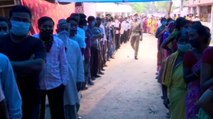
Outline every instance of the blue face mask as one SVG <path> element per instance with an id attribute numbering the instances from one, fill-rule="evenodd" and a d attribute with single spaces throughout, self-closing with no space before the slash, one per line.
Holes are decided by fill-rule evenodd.
<path id="1" fill-rule="evenodd" d="M 164 26 L 166 26 L 167 22 L 165 21 L 163 21 L 162 24 Z"/>
<path id="2" fill-rule="evenodd" d="M 91 25 L 94 26 L 96 25 L 96 22 L 94 20 Z"/>
<path id="3" fill-rule="evenodd" d="M 189 43 L 185 44 L 178 44 L 178 50 L 184 53 L 189 51 L 193 48 L 192 47 Z"/>
<path id="4" fill-rule="evenodd" d="M 89 26 L 83 26 L 83 29 L 86 31 L 88 27 Z"/>
<path id="5" fill-rule="evenodd" d="M 30 30 L 31 24 L 29 23 L 21 22 L 12 20 L 11 23 L 12 24 L 11 33 L 15 35 L 16 36 L 23 36 L 21 37 L 27 36 Z"/>

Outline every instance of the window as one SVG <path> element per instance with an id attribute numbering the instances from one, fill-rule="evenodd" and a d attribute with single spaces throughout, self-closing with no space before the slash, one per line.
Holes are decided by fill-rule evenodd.
<path id="1" fill-rule="evenodd" d="M 0 7 L 2 8 L 3 7 L 7 7 L 15 5 L 16 1 L 15 3 L 15 0 L 0 0 Z"/>

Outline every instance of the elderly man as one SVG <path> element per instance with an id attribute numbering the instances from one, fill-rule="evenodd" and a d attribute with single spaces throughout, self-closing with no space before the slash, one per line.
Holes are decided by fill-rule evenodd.
<path id="1" fill-rule="evenodd" d="M 58 32 L 58 37 L 62 39 L 62 40 L 65 44 L 66 50 L 66 55 L 68 60 L 69 70 L 70 77 L 67 85 L 65 89 L 64 101 L 65 109 L 65 119 L 76 119 L 77 115 L 77 112 L 79 105 L 78 91 L 80 90 L 83 82 L 85 82 L 84 73 L 84 69 L 82 55 L 80 48 L 78 44 L 73 38 L 76 35 L 77 31 L 77 23 L 74 21 L 70 20 L 68 24 L 67 21 L 63 19 L 59 21 L 59 22 L 57 30 Z"/>

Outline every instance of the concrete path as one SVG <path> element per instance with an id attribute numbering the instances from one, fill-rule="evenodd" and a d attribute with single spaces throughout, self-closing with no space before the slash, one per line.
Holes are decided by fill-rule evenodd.
<path id="1" fill-rule="evenodd" d="M 139 56 L 139 60 L 135 60 L 133 51 L 129 43 L 122 46 L 116 54 L 114 59 L 107 63 L 108 67 L 106 68 L 105 75 L 95 81 L 95 85 L 91 87 L 87 90 L 82 92 L 83 97 L 81 101 L 81 106 L 80 115 L 85 119 L 166 119 L 166 114 L 168 111 L 164 108 L 161 97 L 161 91 L 160 86 L 157 82 L 155 78 L 156 68 L 156 57 L 157 52 L 156 45 L 157 41 L 152 35 L 144 34 L 144 39 L 140 45 Z"/>

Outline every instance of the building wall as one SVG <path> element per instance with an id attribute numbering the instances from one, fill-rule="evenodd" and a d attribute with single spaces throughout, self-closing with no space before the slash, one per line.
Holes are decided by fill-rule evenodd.
<path id="1" fill-rule="evenodd" d="M 207 26 L 211 29 L 212 35 L 213 33 L 213 0 L 189 0 L 188 4 L 189 10 L 189 12 L 194 14 L 195 15 L 199 16 L 203 24 Z"/>
<path id="2" fill-rule="evenodd" d="M 61 19 L 65 19 L 71 15 L 71 13 L 75 12 L 75 5 L 74 3 L 70 4 L 65 4 L 63 5 L 58 3 L 54 3 L 48 2 L 44 0 L 22 0 L 24 5 L 25 5 L 32 9 L 33 17 L 32 21 L 33 25 L 33 28 L 32 33 L 39 33 L 38 26 L 37 22 L 39 18 L 43 16 L 47 16 L 51 17 L 54 21 L 56 25 L 55 26 L 55 30 L 59 20 Z"/>
<path id="3" fill-rule="evenodd" d="M 96 3 L 83 3 L 84 10 L 84 14 L 86 14 L 88 16 L 96 16 Z"/>
<path id="4" fill-rule="evenodd" d="M 0 16 L 7 17 L 8 17 L 10 9 L 11 9 L 11 7 L 17 4 L 20 4 L 20 0 L 6 0 L 8 1 L 4 0 L 6 1 L 1 1 L 0 4 Z"/>
<path id="5" fill-rule="evenodd" d="M 188 2 L 190 6 L 202 5 L 213 4 L 213 0 L 189 0 Z"/>

